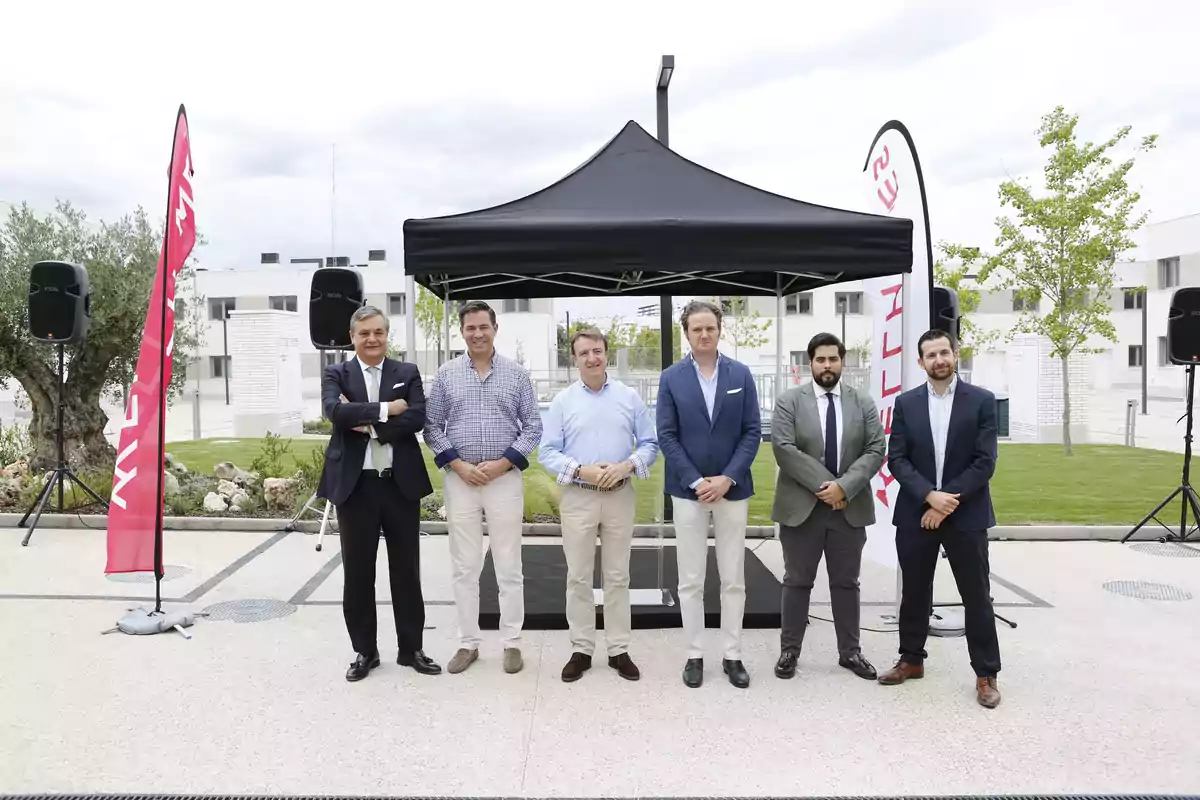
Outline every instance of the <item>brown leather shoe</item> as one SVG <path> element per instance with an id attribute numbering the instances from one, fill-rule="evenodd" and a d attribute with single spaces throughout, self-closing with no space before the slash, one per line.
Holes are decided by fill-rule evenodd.
<path id="1" fill-rule="evenodd" d="M 878 682 L 885 685 L 898 685 L 910 679 L 918 679 L 923 678 L 924 674 L 923 665 L 915 665 L 902 661 L 897 661 L 893 668 L 878 677 Z"/>
<path id="2" fill-rule="evenodd" d="M 627 653 L 623 653 L 608 658 L 608 666 L 615 669 L 622 678 L 632 681 L 637 681 L 640 677 L 640 672 L 638 668 Z"/>
<path id="3" fill-rule="evenodd" d="M 1000 704 L 1001 700 L 1001 696 L 997 688 L 996 677 L 979 677 L 977 680 L 977 699 L 979 704 L 987 708 L 994 708 Z"/>
<path id="4" fill-rule="evenodd" d="M 578 652 L 574 652 L 562 670 L 561 677 L 564 682 L 573 682 L 581 678 L 584 672 L 590 669 L 592 665 L 592 659 L 591 655 Z"/>

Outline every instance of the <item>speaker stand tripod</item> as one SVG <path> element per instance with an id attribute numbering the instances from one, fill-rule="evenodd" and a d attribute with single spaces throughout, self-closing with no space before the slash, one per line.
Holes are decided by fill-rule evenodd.
<path id="1" fill-rule="evenodd" d="M 1145 517 L 1122 539 L 1123 544 L 1127 541 L 1152 519 L 1167 531 L 1166 535 L 1159 538 L 1160 542 L 1176 541 L 1182 543 L 1188 542 L 1192 536 L 1200 526 L 1200 499 L 1190 483 L 1190 462 L 1192 453 L 1193 407 L 1196 364 L 1187 364 L 1186 368 L 1187 372 L 1187 387 L 1185 415 L 1186 421 L 1184 457 L 1181 484 L 1165 499 Z M 1182 495 L 1181 514 L 1178 535 L 1173 531 L 1156 517 L 1159 512 L 1181 494 Z M 1189 523 L 1189 508 L 1196 528 Z"/>
<path id="2" fill-rule="evenodd" d="M 24 528 L 31 514 L 34 518 L 22 542 L 22 546 L 27 546 L 53 491 L 57 486 L 57 513 L 65 512 L 64 499 L 64 482 L 69 480 L 88 494 L 107 511 L 110 505 L 79 478 L 67 465 L 64 450 L 63 412 L 64 368 L 64 345 L 60 343 L 57 345 L 58 355 L 58 391 L 56 415 L 56 437 L 57 459 L 55 468 L 49 473 L 41 490 L 17 525 Z"/>
<path id="3" fill-rule="evenodd" d="M 318 499 L 315 492 L 300 510 L 284 528 L 284 531 L 291 532 L 297 530 L 296 524 L 305 513 L 311 510 L 315 512 L 314 504 Z M 322 541 L 328 527 L 332 509 L 332 504 L 326 500 L 319 531 L 318 539 L 315 548 L 318 553 L 322 550 Z"/>

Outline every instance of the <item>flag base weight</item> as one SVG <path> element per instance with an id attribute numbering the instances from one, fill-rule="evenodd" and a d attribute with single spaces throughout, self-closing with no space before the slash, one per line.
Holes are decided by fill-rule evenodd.
<path id="1" fill-rule="evenodd" d="M 184 629 L 194 624 L 195 616 L 192 612 L 178 612 L 156 611 L 143 607 L 129 609 L 117 623 L 117 627 L 101 632 L 105 634 L 119 632 L 134 635 L 148 635 L 176 631 L 189 640 L 193 637 Z"/>

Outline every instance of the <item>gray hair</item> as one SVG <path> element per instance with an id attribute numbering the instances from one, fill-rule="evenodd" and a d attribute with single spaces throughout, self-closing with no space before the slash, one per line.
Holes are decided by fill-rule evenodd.
<path id="1" fill-rule="evenodd" d="M 384 319 L 385 330 L 390 330 L 390 321 L 388 317 L 382 310 L 370 305 L 364 305 L 356 310 L 351 317 L 350 326 L 351 333 L 353 332 L 357 323 L 379 316 Z"/>
<path id="2" fill-rule="evenodd" d="M 708 312 L 715 316 L 719 331 L 722 327 L 722 321 L 723 315 L 720 307 L 713 303 L 701 300 L 691 300 L 684 308 L 682 312 L 680 323 L 683 330 L 686 334 L 688 327 L 689 318 L 694 314 Z"/>

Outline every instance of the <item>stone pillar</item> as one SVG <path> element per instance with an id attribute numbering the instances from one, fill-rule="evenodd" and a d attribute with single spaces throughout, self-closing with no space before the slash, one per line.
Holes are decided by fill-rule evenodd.
<path id="1" fill-rule="evenodd" d="M 231 401 L 234 412 L 234 435 L 239 438 L 261 438 L 268 432 L 287 437 L 302 435 L 303 429 L 303 388 L 300 349 L 302 329 L 300 315 L 295 312 L 271 310 L 239 310 L 230 312 L 228 327 L 231 362 Z"/>

